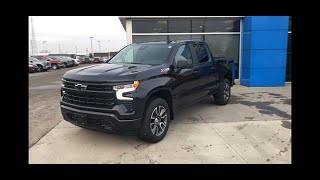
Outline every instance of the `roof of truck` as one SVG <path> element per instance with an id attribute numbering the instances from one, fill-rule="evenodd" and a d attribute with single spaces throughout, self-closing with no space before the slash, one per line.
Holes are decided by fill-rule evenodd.
<path id="1" fill-rule="evenodd" d="M 164 41 L 159 41 L 149 42 L 135 43 L 133 44 L 175 44 L 185 42 L 205 42 L 203 41 L 189 40 L 180 40 L 178 41 L 168 41 L 170 42 Z"/>

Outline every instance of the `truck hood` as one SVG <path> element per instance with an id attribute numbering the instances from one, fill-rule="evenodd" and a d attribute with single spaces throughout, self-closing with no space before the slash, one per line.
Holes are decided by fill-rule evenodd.
<path id="1" fill-rule="evenodd" d="M 97 64 L 99 65 L 94 65 L 76 69 L 66 72 L 63 78 L 71 80 L 83 81 L 94 82 L 112 82 L 127 81 L 131 81 L 135 80 L 135 76 L 139 73 L 157 67 L 155 66 L 150 65 L 130 64 Z"/>

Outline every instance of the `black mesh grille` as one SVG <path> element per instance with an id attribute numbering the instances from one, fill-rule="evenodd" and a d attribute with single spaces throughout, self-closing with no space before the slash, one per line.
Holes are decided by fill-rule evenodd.
<path id="1" fill-rule="evenodd" d="M 104 85 L 92 85 L 88 84 L 86 90 L 93 91 L 110 91 L 112 90 L 112 86 Z M 75 89 L 76 89 L 76 86 L 75 85 L 79 83 L 73 82 L 65 82 L 67 81 L 63 82 L 63 83 L 66 88 Z"/>
<path id="2" fill-rule="evenodd" d="M 106 94 L 98 95 L 100 94 L 94 95 L 89 95 L 79 92 L 81 93 L 77 93 L 65 91 L 65 92 L 63 95 L 63 101 L 67 102 L 68 103 L 84 106 L 94 107 L 101 108 L 112 108 L 115 104 L 115 98 L 113 94 Z"/>

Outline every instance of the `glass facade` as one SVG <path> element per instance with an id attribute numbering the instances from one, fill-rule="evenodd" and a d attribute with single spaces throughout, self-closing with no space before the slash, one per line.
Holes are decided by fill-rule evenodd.
<path id="1" fill-rule="evenodd" d="M 169 39 L 173 41 L 184 40 L 193 40 L 200 41 L 202 40 L 202 36 L 200 35 L 169 35 Z"/>
<path id="2" fill-rule="evenodd" d="M 171 33 L 191 33 L 191 21 L 189 20 L 169 20 L 168 23 L 168 32 Z"/>
<path id="3" fill-rule="evenodd" d="M 132 33 L 190 33 L 213 32 L 240 32 L 240 19 L 226 18 L 209 18 L 205 19 L 180 19 L 158 20 L 132 20 Z"/>
<path id="4" fill-rule="evenodd" d="M 220 57 L 222 56 L 233 57 L 236 63 L 240 62 L 239 61 L 239 45 L 240 35 L 205 35 L 205 41 L 208 45 L 213 54 L 213 56 Z"/>
<path id="5" fill-rule="evenodd" d="M 227 19 L 221 18 L 223 19 L 219 18 L 220 19 L 207 19 L 205 22 L 204 28 L 204 32 L 240 32 L 240 20 L 231 19 L 225 18 Z"/>
<path id="6" fill-rule="evenodd" d="M 235 62 L 235 78 L 239 77 L 238 69 L 239 59 L 240 37 L 240 25 L 241 21 L 240 18 L 230 18 L 227 17 L 223 18 L 204 18 L 182 19 L 160 19 L 156 20 L 144 19 L 132 20 L 132 42 L 135 43 L 147 42 L 156 41 L 164 41 L 171 40 L 175 41 L 182 40 L 188 40 L 205 41 L 208 45 L 214 56 L 219 56 L 230 57 L 234 58 Z M 166 33 L 182 33 L 173 35 L 169 34 L 163 34 Z M 204 33 L 202 34 L 191 34 L 193 33 Z M 155 35 L 151 33 L 159 33 Z"/>
<path id="7" fill-rule="evenodd" d="M 133 20 L 132 27 L 132 33 L 164 33 L 168 32 L 167 27 L 167 21 L 165 20 Z"/>
<path id="8" fill-rule="evenodd" d="M 165 35 L 135 35 L 133 36 L 132 37 L 132 42 L 135 43 L 149 42 L 156 41 L 167 41 L 167 36 Z"/>
<path id="9" fill-rule="evenodd" d="M 239 77 L 239 57 L 240 39 L 240 35 L 235 34 L 237 35 L 205 35 L 205 42 L 208 44 L 209 48 L 213 54 L 214 57 L 231 57 L 234 59 L 235 63 L 235 78 L 238 79 Z"/>

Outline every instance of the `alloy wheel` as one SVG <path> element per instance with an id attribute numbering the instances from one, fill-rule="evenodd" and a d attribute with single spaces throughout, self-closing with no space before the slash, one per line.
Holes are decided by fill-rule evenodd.
<path id="1" fill-rule="evenodd" d="M 164 132 L 167 124 L 167 112 L 165 108 L 163 106 L 159 105 L 152 111 L 151 116 L 150 126 L 151 130 L 154 135 L 159 136 Z"/>

